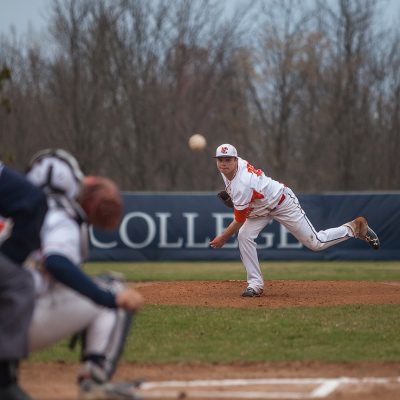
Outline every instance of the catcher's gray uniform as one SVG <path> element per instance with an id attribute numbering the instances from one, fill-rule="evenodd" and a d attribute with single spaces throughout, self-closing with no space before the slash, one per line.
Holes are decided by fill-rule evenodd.
<path id="1" fill-rule="evenodd" d="M 57 282 L 49 277 L 40 266 L 40 259 L 55 255 L 67 258 L 75 265 L 80 265 L 87 253 L 87 233 L 86 224 L 77 222 L 77 211 L 71 207 L 66 208 L 53 198 L 49 198 L 49 209 L 42 230 L 42 247 L 41 254 L 36 254 L 31 261 L 30 269 L 34 277 L 37 298 L 29 335 L 29 351 L 36 351 L 52 345 L 64 338 L 80 332 L 85 331 L 85 337 L 83 353 L 84 358 L 89 360 L 84 369 L 90 368 L 90 355 L 104 356 L 104 369 L 93 368 L 96 374 L 96 378 L 104 381 L 110 379 L 120 355 L 130 321 L 131 316 L 123 310 L 108 308 L 98 305 L 88 298 L 68 287 Z M 122 289 L 123 284 L 115 280 L 98 278 L 97 283 L 106 289 L 115 292 Z"/>
<path id="2" fill-rule="evenodd" d="M 45 151 L 37 156 L 32 164 L 27 177 L 36 184 L 43 187 L 48 194 L 48 209 L 41 232 L 41 251 L 33 255 L 27 262 L 27 267 L 34 277 L 36 298 L 33 317 L 29 332 L 29 351 L 36 351 L 52 345 L 62 339 L 75 334 L 83 334 L 83 364 L 79 377 L 82 398 L 96 398 L 93 391 L 103 389 L 102 396 L 110 394 L 110 384 L 107 384 L 116 368 L 131 322 L 132 314 L 116 307 L 116 293 L 124 289 L 123 283 L 111 277 L 105 277 L 93 279 L 83 273 L 80 266 L 88 254 L 88 234 L 85 220 L 87 216 L 77 201 L 78 194 L 82 198 L 85 186 L 82 175 L 76 162 L 68 153 L 57 151 Z M 122 393 L 120 397 L 114 392 L 111 398 L 136 398 L 128 393 Z M 92 198 L 93 202 L 107 201 L 104 193 Z"/>

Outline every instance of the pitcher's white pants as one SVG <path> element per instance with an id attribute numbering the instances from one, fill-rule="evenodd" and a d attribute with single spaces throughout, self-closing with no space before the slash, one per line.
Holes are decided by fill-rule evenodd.
<path id="1" fill-rule="evenodd" d="M 344 226 L 323 230 L 317 232 L 301 207 L 296 196 L 290 188 L 285 187 L 283 192 L 286 198 L 275 210 L 264 216 L 247 219 L 241 228 L 238 233 L 238 240 L 241 258 L 247 273 L 247 281 L 249 286 L 258 291 L 264 287 L 264 282 L 258 259 L 255 239 L 266 225 L 272 223 L 273 219 L 281 224 L 300 242 L 305 246 L 314 251 L 320 251 L 348 239 L 348 228 Z"/>

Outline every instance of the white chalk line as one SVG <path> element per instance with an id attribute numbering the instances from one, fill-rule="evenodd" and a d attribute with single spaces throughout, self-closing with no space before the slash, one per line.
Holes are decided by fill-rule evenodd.
<path id="1" fill-rule="evenodd" d="M 322 398 L 326 397 L 335 391 L 341 384 L 341 383 L 340 379 L 335 379 L 333 380 L 328 380 L 324 383 L 323 383 L 311 392 L 309 396 L 311 398 Z"/>
<path id="2" fill-rule="evenodd" d="M 140 392 L 140 395 L 145 399 L 178 399 L 185 398 L 192 399 L 190 398 L 211 399 L 254 399 L 261 400 L 268 399 L 302 400 L 310 398 L 294 392 L 244 392 L 238 391 L 234 392 L 230 391 L 223 392 L 215 391 L 197 391 L 191 390 L 190 392 L 178 391 L 157 391 L 149 393 Z"/>
<path id="3" fill-rule="evenodd" d="M 183 393 L 188 398 L 212 398 L 271 399 L 307 399 L 324 398 L 328 396 L 336 390 L 342 385 L 367 384 L 377 384 L 400 383 L 400 377 L 372 377 L 358 378 L 341 377 L 337 378 L 277 378 L 255 379 L 232 379 L 212 380 L 172 381 L 146 382 L 140 385 L 140 390 L 146 398 L 181 398 Z M 245 387 L 256 385 L 281 385 L 285 386 L 285 391 L 266 391 L 251 391 Z M 289 385 L 316 385 L 317 387 L 308 392 L 288 391 Z M 243 389 L 239 391 L 193 390 L 193 389 L 219 387 L 223 388 L 243 386 Z M 191 389 L 187 394 L 183 389 Z"/>

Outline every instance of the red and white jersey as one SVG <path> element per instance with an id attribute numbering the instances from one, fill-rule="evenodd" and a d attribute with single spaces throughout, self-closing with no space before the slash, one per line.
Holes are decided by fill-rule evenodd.
<path id="1" fill-rule="evenodd" d="M 238 168 L 234 178 L 230 181 L 221 173 L 225 183 L 226 189 L 234 204 L 235 220 L 239 222 L 244 222 L 246 218 L 254 218 L 266 215 L 277 206 L 281 199 L 283 194 L 284 185 L 280 182 L 276 181 L 265 175 L 263 171 L 255 168 L 245 160 L 238 156 Z"/>

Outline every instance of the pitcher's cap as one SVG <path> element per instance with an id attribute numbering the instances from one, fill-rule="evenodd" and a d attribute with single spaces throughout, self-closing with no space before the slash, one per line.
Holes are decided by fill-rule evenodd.
<path id="1" fill-rule="evenodd" d="M 219 146 L 218 146 L 216 150 L 216 153 L 215 158 L 224 157 L 233 157 L 237 158 L 238 156 L 236 148 L 230 144 L 223 144 Z"/>

